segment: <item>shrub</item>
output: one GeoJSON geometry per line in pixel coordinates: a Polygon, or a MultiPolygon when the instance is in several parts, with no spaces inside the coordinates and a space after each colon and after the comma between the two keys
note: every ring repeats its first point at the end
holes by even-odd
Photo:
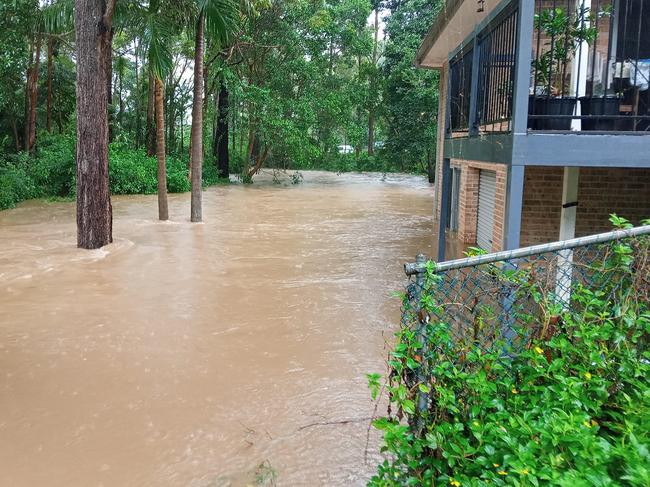
{"type": "Polygon", "coordinates": [[[58,196],[63,197],[74,195],[76,190],[76,167],[75,158],[76,144],[74,136],[68,134],[55,136],[44,133],[40,136],[38,148],[35,157],[29,160],[29,171],[39,189],[39,196],[58,196]]]}
{"type": "MultiPolygon", "coordinates": [[[[439,285],[433,266],[429,266],[420,307],[427,316],[439,315],[425,325],[425,345],[411,326],[400,329],[389,363],[391,371],[386,386],[394,413],[373,422],[384,434],[384,450],[389,455],[370,482],[371,486],[432,485],[473,486],[485,485],[632,486],[650,485],[650,354],[649,350],[650,326],[649,288],[648,283],[650,238],[646,237],[607,244],[604,261],[599,263],[590,285],[576,285],[569,309],[558,309],[556,302],[547,301],[530,278],[534,270],[513,271],[490,267],[491,279],[517,279],[527,297],[533,299],[541,311],[521,318],[531,324],[553,317],[553,333],[530,334],[528,328],[518,330],[518,350],[501,340],[486,349],[476,342],[457,340],[444,318],[442,303],[435,302],[426,290],[439,285]],[[429,394],[428,408],[420,414],[416,412],[417,395],[429,394]],[[410,387],[408,377],[414,377],[421,366],[427,370],[427,378],[410,387]]],[[[379,374],[368,375],[374,398],[381,387],[379,374]]]]}
{"type": "Polygon", "coordinates": [[[28,173],[25,162],[20,160],[22,158],[17,158],[11,163],[6,162],[0,165],[0,209],[13,208],[20,201],[38,196],[37,188],[33,180],[28,173]]]}
{"type": "Polygon", "coordinates": [[[157,172],[156,159],[153,157],[147,157],[143,151],[138,151],[126,149],[112,144],[109,151],[109,172],[110,186],[112,194],[152,194],[157,192],[157,172]]]}

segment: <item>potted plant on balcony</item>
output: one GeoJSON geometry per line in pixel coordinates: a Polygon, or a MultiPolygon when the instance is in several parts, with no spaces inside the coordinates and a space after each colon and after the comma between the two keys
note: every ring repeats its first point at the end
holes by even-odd
{"type": "Polygon", "coordinates": [[[570,130],[571,122],[577,103],[577,98],[570,93],[567,76],[569,63],[585,41],[590,46],[597,37],[597,28],[593,27],[595,18],[589,7],[580,6],[573,15],[562,8],[547,9],[535,15],[535,30],[546,39],[544,51],[536,56],[532,63],[534,84],[529,107],[530,112],[537,115],[555,116],[558,118],[543,118],[535,121],[534,128],[550,130],[570,130]]]}

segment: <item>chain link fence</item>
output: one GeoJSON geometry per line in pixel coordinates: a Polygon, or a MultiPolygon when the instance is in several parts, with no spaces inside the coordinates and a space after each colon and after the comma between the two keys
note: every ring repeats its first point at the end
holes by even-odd
{"type": "MultiPolygon", "coordinates": [[[[498,347],[503,351],[504,358],[516,353],[534,341],[550,339],[560,329],[563,312],[571,305],[574,310],[581,305],[572,301],[572,294],[577,288],[606,289],[598,284],[605,281],[629,286],[629,279],[619,279],[620,267],[612,268],[608,265],[611,255],[618,250],[625,258],[629,258],[638,299],[647,301],[650,295],[650,260],[646,236],[650,235],[650,225],[586,237],[433,264],[422,255],[417,256],[415,263],[405,264],[405,272],[409,277],[402,313],[402,326],[413,331],[422,345],[419,357],[436,357],[435,345],[425,338],[427,327],[430,322],[444,323],[449,329],[457,356],[443,358],[462,368],[463,354],[477,347],[486,352],[498,347]]],[[[405,379],[407,386],[416,390],[418,385],[429,382],[426,360],[422,360],[405,379]]],[[[426,391],[419,391],[416,396],[416,409],[412,426],[418,429],[418,418],[430,408],[429,395],[426,391]]],[[[606,295],[598,295],[598,299],[607,300],[618,291],[616,285],[608,285],[606,295]]]]}

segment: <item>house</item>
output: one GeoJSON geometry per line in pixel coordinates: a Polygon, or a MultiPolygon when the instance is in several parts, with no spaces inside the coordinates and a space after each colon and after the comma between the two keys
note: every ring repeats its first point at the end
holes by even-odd
{"type": "Polygon", "coordinates": [[[438,260],[459,257],[458,244],[477,245],[492,252],[609,230],[608,216],[613,211],[635,223],[650,216],[650,0],[447,0],[417,52],[416,66],[441,71],[435,209],[438,232],[438,260]]]}

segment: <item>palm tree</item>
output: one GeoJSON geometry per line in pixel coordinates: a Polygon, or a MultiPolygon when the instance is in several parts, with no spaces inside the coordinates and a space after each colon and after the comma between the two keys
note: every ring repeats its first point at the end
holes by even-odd
{"type": "Polygon", "coordinates": [[[161,2],[157,0],[152,0],[145,15],[145,26],[143,40],[143,48],[146,49],[150,76],[154,78],[154,98],[156,129],[157,183],[158,203],[158,212],[159,220],[168,220],[168,210],[166,164],[165,125],[163,96],[164,88],[163,78],[172,70],[172,56],[168,46],[169,39],[173,36],[173,27],[165,16],[160,13],[161,2]]]}
{"type": "Polygon", "coordinates": [[[203,91],[203,74],[204,42],[205,32],[215,42],[219,44],[227,42],[229,36],[234,30],[238,18],[239,6],[235,0],[196,0],[196,5],[198,10],[195,28],[194,79],[192,113],[192,122],[190,134],[191,154],[191,222],[202,222],[202,197],[201,193],[203,152],[203,115],[202,111],[203,91]]]}

